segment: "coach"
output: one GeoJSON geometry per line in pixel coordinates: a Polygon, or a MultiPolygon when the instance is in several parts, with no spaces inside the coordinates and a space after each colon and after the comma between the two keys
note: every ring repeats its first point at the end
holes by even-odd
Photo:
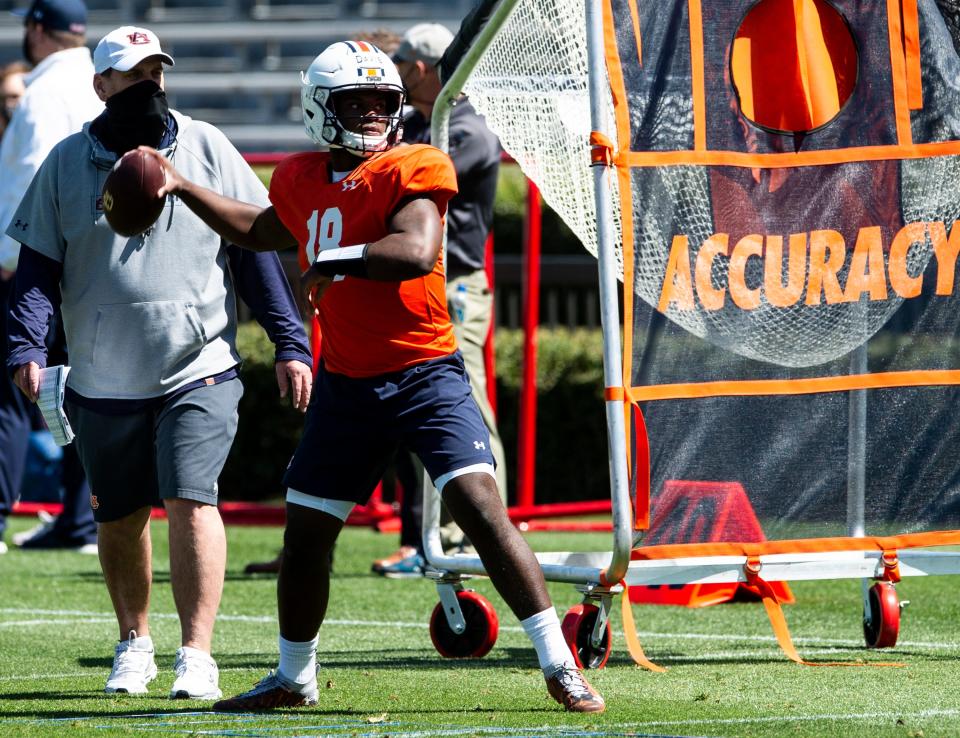
{"type": "Polygon", "coordinates": [[[158,221],[142,235],[128,238],[115,235],[104,218],[100,195],[105,179],[118,157],[140,145],[154,146],[197,182],[231,197],[268,205],[265,188],[219,130],[169,109],[164,94],[164,65],[174,64],[151,30],[124,26],[106,35],[95,49],[93,87],[106,106],[104,113],[52,149],[26,193],[6,233],[22,244],[12,304],[7,367],[20,390],[36,401],[48,318],[60,304],[72,366],[65,405],[92,490],[91,502],[98,525],[100,561],[121,632],[106,692],[144,693],[157,672],[147,619],[152,576],[149,521],[151,504],[160,498],[169,518],[171,588],[180,619],[182,647],[177,651],[171,697],[218,699],[218,666],[210,655],[213,627],[223,588],[226,552],[224,529],[217,507],[217,480],[234,437],[242,388],[238,375],[236,297],[239,292],[277,347],[277,375],[281,396],[290,391],[295,407],[305,411],[311,390],[310,357],[305,332],[276,254],[250,254],[226,243],[175,198],[169,198],[158,221]]]}

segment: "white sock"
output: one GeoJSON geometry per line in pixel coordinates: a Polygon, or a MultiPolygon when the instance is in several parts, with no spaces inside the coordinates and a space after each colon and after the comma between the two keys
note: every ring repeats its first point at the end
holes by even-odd
{"type": "Polygon", "coordinates": [[[308,642],[300,642],[288,641],[280,635],[279,640],[280,659],[278,669],[279,674],[288,681],[301,685],[309,684],[316,679],[316,650],[318,642],[318,635],[308,642]]]}
{"type": "Polygon", "coordinates": [[[544,671],[562,664],[573,666],[575,662],[570,649],[563,636],[556,611],[551,607],[522,621],[521,624],[536,650],[540,666],[544,671]]]}

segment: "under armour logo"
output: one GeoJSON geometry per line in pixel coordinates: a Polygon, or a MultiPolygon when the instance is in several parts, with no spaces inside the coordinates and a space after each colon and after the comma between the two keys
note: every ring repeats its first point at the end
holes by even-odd
{"type": "Polygon", "coordinates": [[[342,191],[344,192],[351,191],[355,189],[359,186],[360,182],[359,180],[344,180],[342,183],[342,191]]]}
{"type": "Polygon", "coordinates": [[[474,446],[476,450],[481,450],[486,448],[484,442],[478,441],[474,441],[474,446]]]}
{"type": "Polygon", "coordinates": [[[19,219],[17,219],[13,226],[21,231],[26,231],[28,227],[28,223],[19,219]]]}
{"type": "Polygon", "coordinates": [[[127,39],[131,45],[137,45],[146,44],[150,43],[150,38],[146,33],[140,32],[135,32],[127,35],[127,39]]]}

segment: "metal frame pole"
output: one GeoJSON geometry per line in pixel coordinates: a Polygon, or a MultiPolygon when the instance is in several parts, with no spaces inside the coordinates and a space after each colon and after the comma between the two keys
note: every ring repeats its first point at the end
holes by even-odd
{"type": "MultiPolygon", "coordinates": [[[[622,357],[615,235],[614,231],[611,174],[614,170],[609,166],[593,165],[598,243],[598,262],[604,354],[604,379],[606,387],[623,387],[622,357]]],[[[627,573],[632,543],[631,523],[632,513],[628,481],[623,402],[609,399],[605,404],[608,433],[608,452],[613,520],[613,555],[606,573],[607,582],[618,582],[627,573]]],[[[602,8],[600,0],[586,0],[586,17],[591,125],[593,130],[605,134],[607,106],[609,99],[605,60],[602,8]]],[[[625,285],[625,289],[632,289],[632,285],[625,285]]]]}

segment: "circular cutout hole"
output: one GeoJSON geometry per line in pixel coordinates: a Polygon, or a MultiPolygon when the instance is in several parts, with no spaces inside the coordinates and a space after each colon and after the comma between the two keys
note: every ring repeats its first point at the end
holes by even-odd
{"type": "Polygon", "coordinates": [[[762,128],[779,133],[806,133],[821,127],[835,118],[849,98],[857,82],[858,58],[856,45],[846,19],[826,0],[760,0],[745,16],[736,33],[731,54],[731,76],[743,116],[762,128]]]}

